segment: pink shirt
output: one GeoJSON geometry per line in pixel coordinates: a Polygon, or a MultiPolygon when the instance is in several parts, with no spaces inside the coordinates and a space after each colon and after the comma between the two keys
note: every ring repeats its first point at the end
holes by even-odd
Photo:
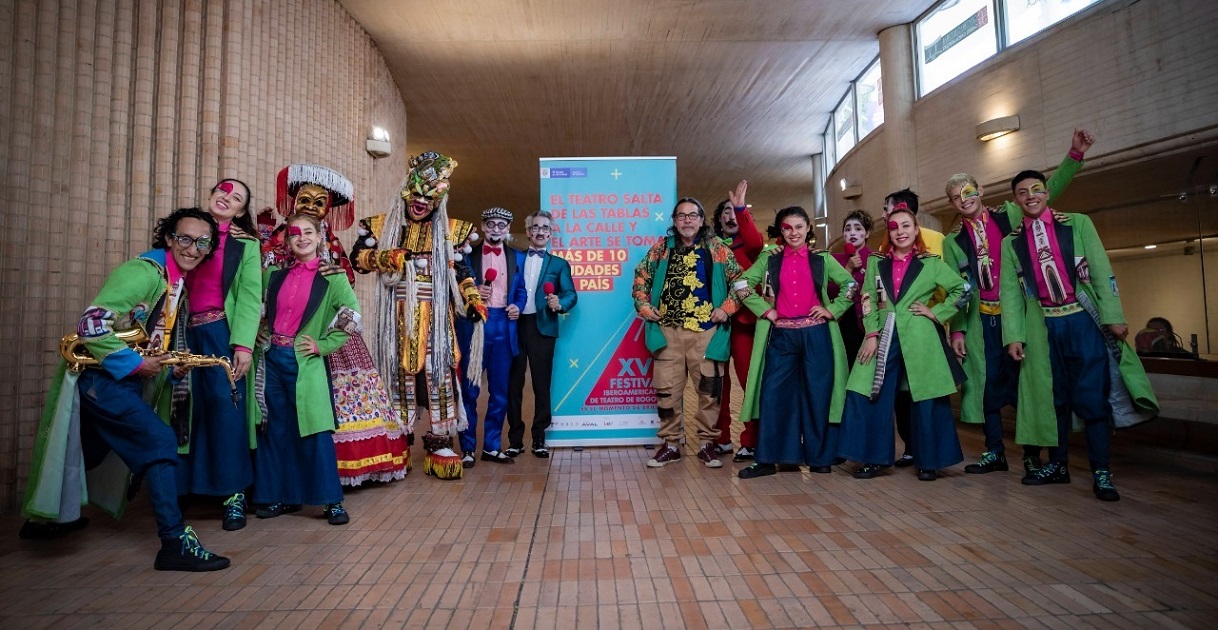
{"type": "Polygon", "coordinates": [[[1037,249],[1032,222],[1037,221],[1044,223],[1046,235],[1058,274],[1062,282],[1066,298],[1064,304],[1069,304],[1075,302],[1075,292],[1057,238],[1051,209],[1047,209],[1035,218],[1025,217],[1023,221],[1025,228],[1025,237],[1029,246],[1030,256],[1033,268],[1033,274],[1042,306],[1055,306],[1049,296],[1048,284],[1038,263],[1037,249]]]}
{"type": "Polygon", "coordinates": [[[219,224],[219,236],[213,255],[197,267],[188,275],[187,284],[191,299],[191,313],[201,313],[224,309],[224,299],[222,283],[222,276],[224,261],[224,248],[231,222],[227,221],[219,224]]]}
{"type": "Polygon", "coordinates": [[[276,307],[277,311],[274,321],[274,333],[294,338],[302,324],[302,318],[309,299],[313,281],[320,263],[320,257],[307,262],[297,262],[290,268],[277,296],[276,307]]]}
{"type": "Polygon", "coordinates": [[[888,299],[894,304],[901,290],[902,283],[911,262],[915,256],[912,251],[903,259],[897,257],[897,254],[893,251],[889,251],[888,255],[893,262],[892,267],[893,286],[888,299]]]}
{"type": "Polygon", "coordinates": [[[507,295],[508,291],[506,257],[507,253],[500,244],[501,249],[500,253],[488,253],[484,250],[482,257],[483,276],[481,280],[485,281],[487,269],[496,269],[496,276],[490,284],[491,290],[491,295],[487,305],[490,308],[505,308],[507,304],[507,295]]]}
{"type": "MultiPolygon", "coordinates": [[[[980,299],[984,301],[993,302],[999,301],[999,285],[1001,253],[1001,242],[1003,237],[997,224],[989,215],[989,211],[983,208],[982,213],[984,224],[984,233],[989,256],[991,260],[991,267],[990,274],[992,282],[992,287],[989,291],[977,286],[980,299]]],[[[975,234],[968,219],[965,219],[964,227],[968,232],[970,239],[973,243],[975,251],[980,251],[975,234]]],[[[978,273],[982,272],[978,266],[978,273]]]]}
{"type": "Polygon", "coordinates": [[[806,244],[797,249],[783,248],[783,263],[780,273],[776,305],[775,306],[778,317],[784,319],[798,318],[808,316],[812,308],[821,304],[811,272],[806,244]]]}

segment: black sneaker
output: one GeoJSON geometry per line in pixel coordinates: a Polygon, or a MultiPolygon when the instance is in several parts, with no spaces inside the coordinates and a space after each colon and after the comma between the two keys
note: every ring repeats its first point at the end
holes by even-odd
{"type": "Polygon", "coordinates": [[[1066,484],[1070,483],[1069,473],[1067,467],[1059,462],[1052,461],[1037,470],[1034,474],[1024,478],[1021,483],[1024,485],[1035,486],[1053,484],[1066,484]]]}
{"type": "Polygon", "coordinates": [[[975,474],[983,474],[996,471],[1009,471],[1009,466],[1004,454],[990,451],[986,451],[982,455],[977,464],[969,464],[964,469],[966,473],[975,474]]]}
{"type": "Polygon", "coordinates": [[[882,468],[880,465],[870,464],[865,464],[853,473],[853,477],[856,479],[870,479],[875,477],[882,468]]]}
{"type": "Polygon", "coordinates": [[[540,458],[549,458],[549,453],[548,446],[542,441],[533,441],[531,452],[534,456],[540,458]]]}
{"type": "Polygon", "coordinates": [[[340,502],[326,506],[323,513],[330,525],[344,525],[348,523],[350,519],[349,515],[345,510],[340,502]]]}
{"type": "Polygon", "coordinates": [[[777,471],[776,466],[772,464],[762,464],[756,462],[738,471],[738,477],[741,479],[751,479],[766,476],[775,475],[777,471]]]}
{"type": "Polygon", "coordinates": [[[922,469],[917,472],[917,478],[922,481],[934,481],[938,476],[937,471],[933,469],[922,469]]]}
{"type": "Polygon", "coordinates": [[[57,538],[71,532],[84,528],[89,522],[88,518],[83,516],[71,522],[36,521],[27,520],[19,530],[19,538],[29,540],[41,540],[57,538]]]}
{"type": "Polygon", "coordinates": [[[736,462],[752,461],[755,456],[755,450],[745,446],[742,446],[733,456],[733,461],[736,462]]]}
{"type": "Polygon", "coordinates": [[[1034,478],[1036,473],[1043,465],[1039,457],[1026,455],[1023,458],[1023,464],[1025,472],[1025,476],[1021,480],[1025,482],[1029,479],[1034,478]]]}
{"type": "Polygon", "coordinates": [[[908,453],[905,453],[899,458],[895,462],[894,466],[898,468],[902,468],[911,466],[915,463],[912,455],[908,453]]]}
{"type": "Polygon", "coordinates": [[[483,461],[487,461],[495,463],[506,464],[514,464],[514,460],[505,453],[498,451],[490,451],[484,450],[481,455],[480,459],[483,461]]]}
{"type": "Polygon", "coordinates": [[[523,445],[519,447],[511,447],[503,451],[509,457],[514,459],[515,458],[524,452],[523,445]]]}
{"type": "Polygon", "coordinates": [[[301,511],[301,506],[296,504],[275,503],[259,509],[255,512],[256,517],[260,519],[275,518],[284,514],[301,511]]]}
{"type": "Polygon", "coordinates": [[[245,513],[246,505],[244,493],[238,492],[223,502],[226,509],[222,524],[222,528],[226,531],[236,531],[245,527],[247,523],[245,513]]]}
{"type": "Polygon", "coordinates": [[[1113,502],[1120,500],[1120,496],[1112,483],[1112,475],[1110,471],[1106,469],[1100,469],[1093,472],[1093,491],[1095,495],[1099,500],[1113,502]]]}
{"type": "Polygon", "coordinates": [[[227,568],[230,564],[229,559],[212,553],[203,548],[192,527],[186,527],[184,533],[176,539],[162,540],[162,549],[158,552],[154,564],[154,569],[162,571],[174,571],[197,572],[214,571],[227,568]]]}
{"type": "Polygon", "coordinates": [[[472,468],[476,466],[476,461],[472,454],[468,453],[463,454],[461,461],[463,468],[472,468]]]}

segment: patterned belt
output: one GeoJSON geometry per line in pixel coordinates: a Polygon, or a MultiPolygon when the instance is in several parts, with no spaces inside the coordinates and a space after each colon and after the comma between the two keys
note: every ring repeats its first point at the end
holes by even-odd
{"type": "Polygon", "coordinates": [[[1000,315],[1002,311],[1000,301],[991,301],[981,300],[979,309],[981,314],[990,315],[1000,315]]]}
{"type": "Polygon", "coordinates": [[[1079,312],[1081,312],[1085,309],[1077,302],[1073,302],[1068,304],[1055,306],[1041,306],[1045,317],[1061,317],[1073,314],[1079,312]]]}
{"type": "Polygon", "coordinates": [[[271,337],[271,344],[284,347],[294,347],[295,336],[288,336],[275,333],[271,337]]]}
{"type": "Polygon", "coordinates": [[[226,319],[225,311],[218,309],[189,315],[188,327],[196,327],[226,319]]]}
{"type": "Polygon", "coordinates": [[[823,324],[827,321],[817,316],[806,316],[795,318],[784,318],[776,320],[773,324],[773,327],[787,329],[800,329],[823,324]]]}

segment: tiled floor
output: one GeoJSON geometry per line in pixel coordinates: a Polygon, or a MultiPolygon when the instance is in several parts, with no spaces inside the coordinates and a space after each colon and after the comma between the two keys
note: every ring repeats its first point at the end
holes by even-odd
{"type": "MultiPolygon", "coordinates": [[[[908,468],[867,481],[853,480],[842,466],[828,476],[799,471],[745,482],[733,476],[741,464],[706,470],[687,450],[683,461],[655,471],[643,467],[649,451],[639,448],[560,449],[547,461],[524,455],[512,467],[480,462],[462,481],[443,482],[421,475],[422,454],[416,446],[416,470],[404,481],[350,492],[346,503],[354,518],[348,527],[329,527],[316,507],[272,520],[253,519],[242,532],[220,531],[220,507],[195,504],[186,515],[208,547],[233,558],[231,569],[211,574],[162,573],[151,568],[157,546],[150,512],[142,501],[119,523],[93,512],[89,528],[54,543],[21,541],[14,535],[21,521],[13,512],[0,516],[0,583],[0,628],[278,627],[539,628],[999,627],[1210,628],[1218,626],[1218,484],[1215,476],[1137,458],[1135,450],[1118,448],[1113,461],[1122,500],[1112,505],[1094,500],[1081,452],[1076,455],[1071,486],[1021,487],[1018,471],[972,477],[956,466],[934,483],[919,482],[908,468]]],[[[981,450],[976,428],[961,428],[966,453],[981,450]]]]}

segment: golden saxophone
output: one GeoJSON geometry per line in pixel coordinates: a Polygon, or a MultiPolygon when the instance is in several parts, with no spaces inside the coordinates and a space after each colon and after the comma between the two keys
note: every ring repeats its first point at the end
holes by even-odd
{"type": "MultiPolygon", "coordinates": [[[[161,366],[181,366],[190,368],[219,366],[224,368],[230,385],[231,395],[234,407],[239,407],[239,396],[236,384],[236,375],[229,357],[209,355],[201,355],[178,351],[156,352],[141,346],[148,341],[147,331],[138,324],[134,327],[115,331],[115,337],[121,340],[142,357],[161,356],[161,366]]],[[[99,366],[101,362],[92,356],[77,333],[70,333],[62,338],[60,344],[60,352],[70,370],[78,373],[89,367],[99,366]]]]}

